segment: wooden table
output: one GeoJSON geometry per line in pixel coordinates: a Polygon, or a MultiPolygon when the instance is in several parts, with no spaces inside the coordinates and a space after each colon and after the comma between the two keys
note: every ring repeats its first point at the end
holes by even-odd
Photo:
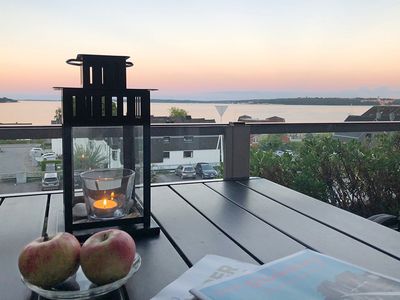
{"type": "MultiPolygon", "coordinates": [[[[307,248],[315,250],[393,277],[400,278],[400,236],[397,232],[289,189],[266,180],[257,178],[244,181],[216,181],[174,184],[152,187],[152,211],[154,220],[161,226],[162,232],[158,237],[137,239],[137,250],[142,257],[142,266],[119,293],[130,299],[149,299],[207,254],[216,254],[247,262],[263,264],[307,248]]],[[[24,245],[39,236],[46,221],[46,207],[48,211],[47,225],[49,234],[63,230],[62,194],[10,197],[0,196],[0,299],[38,299],[37,295],[31,293],[21,282],[17,266],[18,254],[24,245]]]]}

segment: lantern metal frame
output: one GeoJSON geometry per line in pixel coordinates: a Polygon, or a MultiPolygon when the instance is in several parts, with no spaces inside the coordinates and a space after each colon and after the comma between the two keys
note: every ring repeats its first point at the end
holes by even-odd
{"type": "Polygon", "coordinates": [[[67,87],[57,88],[62,90],[62,100],[63,122],[62,126],[63,138],[63,147],[64,213],[65,230],[78,236],[89,236],[94,229],[117,226],[133,235],[146,234],[154,235],[159,233],[159,227],[151,221],[151,190],[150,186],[151,178],[151,172],[150,167],[151,163],[150,110],[150,89],[126,89],[126,67],[132,66],[132,62],[127,62],[128,56],[93,55],[89,54],[78,54],[76,59],[67,60],[68,64],[81,66],[81,74],[82,88],[71,88],[67,87]],[[141,216],[107,220],[91,221],[80,223],[73,223],[73,201],[75,197],[73,166],[73,128],[92,127],[102,127],[101,132],[92,131],[90,138],[96,138],[96,134],[102,137],[115,135],[122,127],[123,147],[123,167],[135,170],[134,127],[139,125],[143,130],[143,195],[141,216]],[[112,99],[116,99],[116,112],[112,110],[112,99]],[[126,101],[126,109],[123,108],[126,101]]]}

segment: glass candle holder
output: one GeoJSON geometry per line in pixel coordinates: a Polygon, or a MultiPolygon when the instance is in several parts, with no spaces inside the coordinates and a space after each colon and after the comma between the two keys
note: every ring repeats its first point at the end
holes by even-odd
{"type": "Polygon", "coordinates": [[[83,194],[89,220],[90,219],[112,219],[124,217],[129,213],[129,210],[133,205],[132,195],[134,191],[134,187],[135,171],[128,169],[97,169],[84,172],[80,174],[82,181],[83,194]]]}

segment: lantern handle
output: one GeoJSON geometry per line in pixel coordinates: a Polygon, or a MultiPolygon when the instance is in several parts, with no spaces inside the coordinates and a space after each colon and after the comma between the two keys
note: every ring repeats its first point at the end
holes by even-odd
{"type": "Polygon", "coordinates": [[[76,59],[69,59],[65,62],[68,64],[77,66],[81,66],[83,64],[82,60],[76,59]]]}
{"type": "MultiPolygon", "coordinates": [[[[83,63],[82,60],[76,59],[68,59],[66,62],[67,64],[77,66],[82,66],[83,63]]],[[[127,62],[129,61],[125,62],[126,68],[131,67],[134,65],[132,62],[127,62]]]]}

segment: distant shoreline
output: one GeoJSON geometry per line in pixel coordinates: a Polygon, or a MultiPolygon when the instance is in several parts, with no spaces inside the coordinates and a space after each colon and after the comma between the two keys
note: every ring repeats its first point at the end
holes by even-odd
{"type": "MultiPolygon", "coordinates": [[[[190,104],[213,104],[217,105],[240,104],[266,104],[271,105],[275,104],[280,105],[309,105],[332,106],[368,106],[391,105],[400,105],[400,99],[385,98],[381,99],[373,98],[339,98],[305,97],[300,97],[298,98],[286,98],[264,99],[229,100],[193,100],[187,99],[183,100],[171,99],[151,99],[151,103],[190,104]]],[[[34,102],[38,101],[53,102],[61,102],[61,100],[50,100],[28,99],[15,100],[6,98],[0,98],[0,103],[24,101],[34,102]],[[1,99],[7,99],[12,101],[1,101],[1,99]]]]}
{"type": "Polygon", "coordinates": [[[21,101],[34,102],[40,101],[45,102],[61,102],[61,100],[59,99],[21,99],[17,100],[19,101],[23,102],[21,101]]]}
{"type": "Polygon", "coordinates": [[[387,98],[383,99],[369,98],[325,98],[316,97],[312,98],[287,98],[265,99],[232,100],[184,100],[162,99],[152,99],[152,103],[180,103],[191,104],[189,103],[198,104],[244,104],[267,104],[271,105],[275,104],[280,105],[310,105],[333,106],[366,106],[389,105],[400,105],[400,99],[391,99],[387,98]]]}
{"type": "Polygon", "coordinates": [[[17,103],[18,101],[19,100],[12,99],[5,97],[1,98],[0,99],[0,103],[17,103]]]}

